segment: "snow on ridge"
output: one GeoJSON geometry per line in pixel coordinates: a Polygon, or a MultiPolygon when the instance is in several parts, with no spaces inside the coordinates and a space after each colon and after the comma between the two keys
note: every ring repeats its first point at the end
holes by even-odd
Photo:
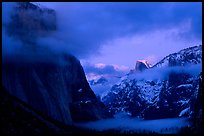
{"type": "Polygon", "coordinates": [[[186,100],[181,100],[176,103],[181,103],[181,107],[182,106],[189,103],[190,99],[186,100]]]}
{"type": "Polygon", "coordinates": [[[185,109],[180,112],[179,117],[183,116],[189,112],[190,111],[190,107],[189,107],[185,109]]]}
{"type": "Polygon", "coordinates": [[[192,87],[192,84],[182,84],[176,87],[178,88],[185,87],[190,88],[188,87],[192,87]]]}
{"type": "Polygon", "coordinates": [[[185,63],[195,63],[193,64],[201,63],[202,61],[202,45],[198,45],[200,46],[195,46],[183,49],[175,53],[170,54],[162,59],[162,60],[157,63],[153,66],[152,65],[152,69],[154,67],[165,67],[169,65],[169,59],[172,58],[178,60],[176,61],[181,61],[181,65],[185,65],[185,63]],[[195,58],[196,59],[193,59],[185,61],[185,56],[188,55],[192,55],[190,54],[194,54],[195,58]],[[197,56],[201,55],[200,56],[200,57],[197,56]]]}

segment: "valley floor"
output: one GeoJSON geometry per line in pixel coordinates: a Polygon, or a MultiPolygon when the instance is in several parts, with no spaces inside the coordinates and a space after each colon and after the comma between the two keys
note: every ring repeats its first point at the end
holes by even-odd
{"type": "Polygon", "coordinates": [[[127,118],[122,118],[108,119],[91,122],[76,124],[78,126],[87,128],[103,132],[104,131],[113,130],[117,130],[121,132],[122,133],[128,132],[135,133],[146,133],[151,132],[151,133],[170,134],[175,134],[179,132],[181,128],[186,127],[190,125],[190,123],[187,118],[170,118],[164,119],[150,120],[146,120],[135,118],[129,118],[125,117],[127,118]]]}

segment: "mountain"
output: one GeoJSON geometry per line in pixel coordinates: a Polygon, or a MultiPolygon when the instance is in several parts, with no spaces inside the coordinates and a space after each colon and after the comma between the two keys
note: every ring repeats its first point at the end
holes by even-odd
{"type": "Polygon", "coordinates": [[[102,97],[102,100],[107,107],[108,107],[110,112],[114,114],[122,112],[127,112],[129,115],[134,116],[139,116],[140,112],[146,108],[148,104],[154,103],[154,102],[159,94],[161,86],[161,81],[150,81],[131,79],[124,79],[121,83],[114,85],[111,89],[111,90],[106,96],[102,97]]]}
{"type": "Polygon", "coordinates": [[[201,81],[200,74],[201,70],[202,50],[202,46],[194,46],[169,55],[152,67],[142,72],[134,72],[127,75],[122,78],[122,81],[112,86],[111,90],[107,94],[102,97],[102,100],[112,114],[116,114],[122,112],[126,112],[130,116],[136,116],[141,117],[145,119],[154,119],[175,117],[179,117],[186,116],[190,118],[193,116],[194,112],[195,104],[194,104],[198,96],[198,91],[201,87],[200,83],[201,81]],[[171,61],[173,57],[176,61],[171,61]]]}
{"type": "Polygon", "coordinates": [[[109,77],[101,77],[98,79],[90,80],[88,81],[90,85],[90,86],[96,95],[101,99],[102,96],[106,95],[107,91],[108,93],[109,91],[113,85],[120,81],[121,80],[120,77],[115,76],[111,76],[109,77]]]}
{"type": "Polygon", "coordinates": [[[202,45],[198,45],[200,46],[195,46],[184,49],[179,51],[179,52],[171,54],[165,57],[160,61],[153,66],[152,68],[157,67],[175,66],[183,66],[191,64],[198,64],[202,62],[202,45]]]}
{"type": "MultiPolygon", "coordinates": [[[[3,85],[9,92],[11,94],[17,97],[25,102],[34,108],[58,120],[67,124],[73,121],[80,121],[93,120],[97,119],[104,118],[108,115],[105,111],[105,106],[99,101],[97,99],[95,95],[89,86],[87,81],[82,67],[80,63],[76,58],[72,56],[66,55],[64,58],[65,64],[62,64],[54,62],[37,62],[33,63],[28,62],[16,63],[16,61],[7,61],[3,63],[2,72],[2,77],[3,85]],[[83,112],[83,115],[80,113],[83,112]]],[[[63,58],[58,58],[59,62],[63,58]]]]}
{"type": "Polygon", "coordinates": [[[150,67],[146,60],[137,60],[135,67],[135,70],[138,71],[142,71],[146,69],[150,68],[150,67]]]}
{"type": "Polygon", "coordinates": [[[20,2],[15,5],[11,15],[10,23],[3,25],[7,35],[22,42],[22,47],[18,53],[14,53],[9,56],[4,57],[2,61],[2,85],[10,95],[17,98],[35,110],[49,117],[67,125],[77,122],[96,120],[111,117],[111,114],[107,112],[105,105],[99,100],[91,89],[86,79],[83,68],[77,58],[69,54],[60,52],[54,52],[48,48],[44,48],[37,45],[37,38],[49,35],[49,33],[56,30],[56,17],[55,11],[48,9],[42,9],[33,4],[25,2],[20,2]]]}
{"type": "Polygon", "coordinates": [[[137,60],[136,63],[135,68],[130,70],[130,71],[127,75],[137,72],[141,72],[152,67],[150,65],[146,60],[137,60]]]}
{"type": "Polygon", "coordinates": [[[47,116],[46,114],[42,114],[41,112],[37,111],[27,104],[14,96],[10,95],[7,90],[3,87],[2,86],[0,93],[0,105],[1,109],[0,116],[0,125],[1,123],[0,132],[1,134],[12,135],[16,135],[18,134],[23,135],[27,134],[42,135],[64,134],[68,135],[83,134],[96,134],[100,132],[96,131],[90,129],[79,127],[75,125],[67,125],[47,116]]]}
{"type": "Polygon", "coordinates": [[[153,104],[149,106],[143,111],[144,117],[145,119],[161,118],[180,117],[185,116],[190,118],[192,113],[193,113],[194,101],[197,97],[198,96],[199,84],[200,80],[199,79],[199,75],[194,77],[187,73],[175,73],[173,72],[169,74],[169,80],[165,80],[159,95],[158,97],[158,101],[153,104]]]}
{"type": "Polygon", "coordinates": [[[9,36],[11,36],[16,39],[20,40],[25,44],[35,44],[37,38],[40,37],[44,37],[50,34],[51,32],[56,31],[57,27],[56,20],[56,12],[52,9],[45,8],[41,8],[29,2],[15,2],[12,6],[11,2],[9,6],[12,7],[13,5],[13,9],[11,9],[10,18],[13,21],[9,21],[9,23],[5,24],[2,25],[5,26],[6,31],[9,36]]]}
{"type": "Polygon", "coordinates": [[[95,80],[91,80],[89,81],[90,85],[94,85],[99,84],[103,85],[109,81],[104,77],[103,76],[101,77],[100,78],[95,80]]]}

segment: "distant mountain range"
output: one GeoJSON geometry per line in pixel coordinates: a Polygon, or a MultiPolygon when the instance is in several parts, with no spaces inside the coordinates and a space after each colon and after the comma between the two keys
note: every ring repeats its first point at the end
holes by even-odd
{"type": "Polygon", "coordinates": [[[104,77],[102,77],[96,80],[90,80],[89,83],[91,85],[101,84],[102,85],[106,83],[107,82],[109,81],[104,77]]]}

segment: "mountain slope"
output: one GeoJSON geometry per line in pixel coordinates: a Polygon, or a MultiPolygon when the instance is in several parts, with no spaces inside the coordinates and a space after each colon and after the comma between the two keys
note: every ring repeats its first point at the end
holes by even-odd
{"type": "Polygon", "coordinates": [[[9,95],[6,90],[5,88],[1,88],[0,95],[0,106],[1,110],[0,115],[0,126],[1,124],[0,130],[0,134],[13,135],[21,134],[22,135],[26,134],[27,135],[33,134],[35,135],[39,135],[43,134],[43,135],[64,134],[68,135],[83,134],[90,134],[90,133],[94,134],[99,133],[99,132],[92,130],[83,128],[73,125],[65,125],[62,123],[49,117],[45,114],[43,114],[35,110],[30,106],[24,102],[14,96],[9,95]]]}
{"type": "Polygon", "coordinates": [[[194,101],[198,95],[199,86],[200,78],[199,80],[201,70],[202,50],[201,46],[196,46],[194,47],[188,48],[180,51],[180,52],[169,55],[159,62],[153,67],[144,71],[139,73],[135,72],[129,74],[122,78],[123,79],[120,83],[116,84],[112,87],[110,92],[106,95],[102,97],[102,100],[109,109],[109,111],[115,114],[122,112],[125,112],[129,115],[134,116],[138,116],[147,119],[152,119],[165,118],[186,116],[188,117],[192,117],[194,105],[194,101]],[[175,64],[170,61],[166,61],[170,58],[175,58],[175,64]],[[187,57],[190,55],[195,57],[187,57]],[[167,63],[169,65],[163,65],[167,63]]]}
{"type": "Polygon", "coordinates": [[[198,45],[200,46],[195,46],[184,49],[176,53],[171,54],[165,57],[160,61],[153,66],[152,68],[156,67],[160,67],[175,66],[183,66],[191,64],[198,64],[202,62],[202,45],[198,45]]]}

